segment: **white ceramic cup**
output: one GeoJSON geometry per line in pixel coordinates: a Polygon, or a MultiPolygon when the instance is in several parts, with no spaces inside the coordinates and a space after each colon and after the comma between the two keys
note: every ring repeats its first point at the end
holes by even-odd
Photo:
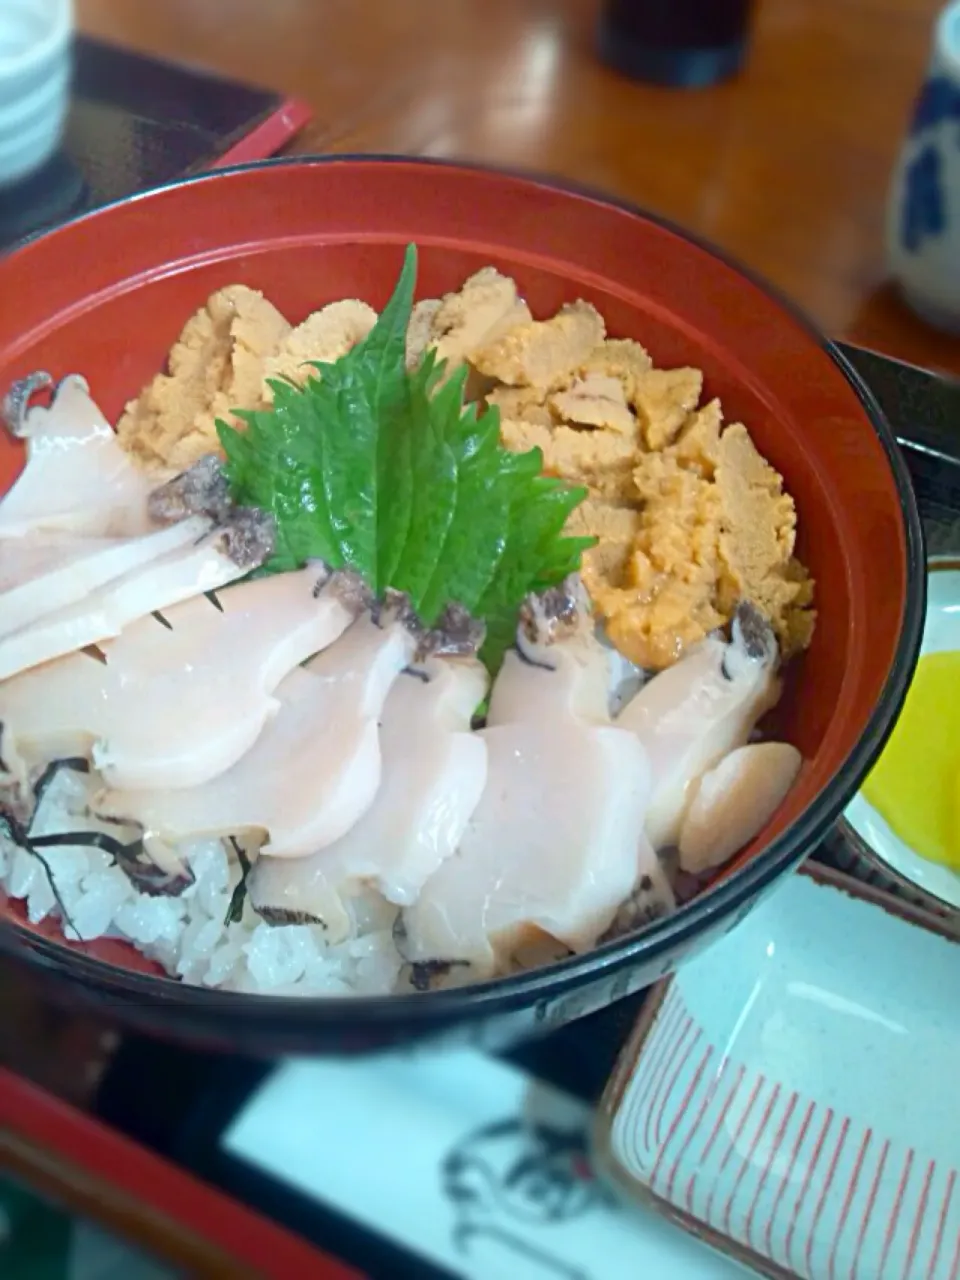
{"type": "Polygon", "coordinates": [[[15,183],[41,167],[55,151],[60,141],[68,105],[73,19],[73,0],[0,0],[0,188],[15,183]]]}
{"type": "Polygon", "coordinates": [[[960,333],[960,0],[954,0],[939,14],[927,76],[916,102],[910,129],[894,173],[887,215],[887,253],[889,270],[911,308],[938,328],[960,333]]]}

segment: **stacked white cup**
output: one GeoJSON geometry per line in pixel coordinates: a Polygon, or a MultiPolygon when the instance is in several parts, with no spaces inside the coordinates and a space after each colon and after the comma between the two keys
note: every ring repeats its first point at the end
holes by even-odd
{"type": "Polygon", "coordinates": [[[59,146],[68,107],[73,19],[72,0],[0,0],[0,188],[10,187],[42,167],[59,146]]]}

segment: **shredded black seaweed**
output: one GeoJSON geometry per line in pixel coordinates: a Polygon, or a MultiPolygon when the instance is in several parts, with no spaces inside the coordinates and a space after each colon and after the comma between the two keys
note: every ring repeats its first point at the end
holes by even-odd
{"type": "Polygon", "coordinates": [[[4,807],[0,811],[0,824],[5,827],[10,840],[17,844],[25,847],[28,839],[26,829],[13,813],[4,807]]]}
{"type": "Polygon", "coordinates": [[[227,925],[241,922],[244,904],[247,896],[246,881],[252,865],[244,850],[235,837],[231,836],[228,839],[241,867],[241,877],[231,896],[224,922],[227,925]]]}
{"type": "Polygon", "coordinates": [[[5,827],[10,841],[27,852],[37,860],[45,873],[54,901],[64,925],[64,936],[68,926],[76,940],[81,940],[80,935],[60,894],[51,868],[45,857],[38,852],[22,824],[11,814],[5,810],[0,810],[0,826],[5,827]]]}
{"type": "MultiPolygon", "coordinates": [[[[150,896],[177,896],[194,881],[192,874],[184,875],[171,874],[155,864],[145,852],[142,836],[130,841],[124,841],[107,833],[84,830],[75,830],[34,837],[29,828],[26,834],[30,851],[34,853],[37,849],[62,847],[70,845],[98,849],[108,855],[127,876],[136,889],[150,896]]],[[[51,762],[44,770],[34,785],[34,808],[30,829],[51,784],[63,769],[89,775],[90,765],[86,758],[68,757],[51,762]]],[[[114,820],[99,818],[109,823],[114,820]]]]}
{"type": "Polygon", "coordinates": [[[137,841],[123,847],[124,851],[123,856],[116,859],[117,864],[138,891],[150,897],[179,897],[188,888],[195,883],[195,875],[186,867],[183,874],[169,872],[158,866],[145,851],[141,841],[137,841]]]}
{"type": "Polygon", "coordinates": [[[329,927],[323,919],[305,912],[300,912],[287,909],[270,907],[255,908],[262,920],[269,925],[277,927],[292,925],[298,926],[307,925],[315,925],[325,930],[329,927]]]}
{"type": "MultiPolygon", "coordinates": [[[[63,770],[86,774],[90,773],[90,764],[85,758],[69,757],[53,761],[42,771],[33,786],[33,810],[26,825],[7,809],[0,807],[0,825],[6,828],[10,840],[35,858],[43,869],[64,925],[65,937],[69,926],[76,940],[80,940],[80,935],[59,892],[51,865],[42,851],[70,846],[98,849],[107,854],[124,873],[138,891],[150,896],[178,896],[195,881],[192,873],[174,874],[165,871],[150,859],[144,848],[142,836],[126,842],[104,832],[75,830],[39,835],[32,834],[32,829],[50,786],[63,770]]],[[[113,819],[100,819],[109,822],[113,819]]]]}
{"type": "Polygon", "coordinates": [[[31,843],[34,848],[54,848],[69,845],[99,849],[119,862],[123,857],[128,856],[132,846],[125,846],[115,838],[105,833],[80,830],[82,831],[61,832],[31,838],[31,843]]]}
{"type": "Polygon", "coordinates": [[[215,592],[211,590],[203,593],[208,600],[218,611],[222,613],[224,612],[222,604],[215,592]]]}
{"type": "Polygon", "coordinates": [[[34,818],[37,813],[49,787],[62,771],[69,771],[89,775],[90,769],[89,761],[80,757],[68,757],[52,761],[40,774],[33,786],[34,806],[34,818]]]}
{"type": "MultiPolygon", "coordinates": [[[[426,992],[431,989],[434,979],[449,974],[454,967],[470,968],[470,962],[462,959],[433,959],[424,961],[410,962],[410,984],[417,992],[426,992]]],[[[394,944],[401,957],[406,960],[404,949],[408,934],[402,914],[395,918],[392,928],[392,936],[394,944]]]]}
{"type": "Polygon", "coordinates": [[[156,864],[145,851],[142,837],[126,843],[104,832],[78,830],[30,838],[31,849],[75,846],[98,849],[107,854],[124,873],[138,891],[150,896],[178,896],[195,881],[192,874],[179,874],[168,872],[156,864]]]}
{"type": "Polygon", "coordinates": [[[167,629],[172,631],[173,627],[167,618],[159,611],[153,611],[152,616],[163,626],[167,629]]]}
{"type": "Polygon", "coordinates": [[[71,929],[75,940],[82,941],[81,936],[71,917],[59,892],[51,866],[43,855],[39,853],[34,845],[31,844],[27,846],[30,853],[40,864],[47,878],[55,904],[60,914],[64,929],[64,936],[67,937],[67,928],[71,929]]]}
{"type": "Polygon", "coordinates": [[[417,962],[411,965],[410,981],[414,989],[419,992],[428,992],[432,987],[433,980],[438,977],[445,976],[457,967],[469,968],[469,961],[458,960],[432,960],[417,962]]]}

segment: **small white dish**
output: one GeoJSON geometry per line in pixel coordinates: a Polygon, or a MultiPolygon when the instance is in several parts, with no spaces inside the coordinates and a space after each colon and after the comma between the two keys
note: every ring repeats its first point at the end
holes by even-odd
{"type": "Polygon", "coordinates": [[[960,1004],[956,999],[960,935],[945,922],[827,868],[808,866],[772,894],[729,935],[653,991],[602,1101],[596,1144],[601,1169],[629,1197],[661,1212],[737,1260],[769,1277],[811,1280],[955,1280],[960,1268],[960,1111],[953,1098],[960,1049],[960,1004]]]}
{"type": "Polygon", "coordinates": [[[38,169],[49,159],[59,144],[68,108],[73,17],[73,0],[0,0],[0,188],[14,184],[38,169]]]}
{"type": "MultiPolygon", "coordinates": [[[[949,906],[960,908],[960,875],[949,868],[924,858],[898,836],[862,793],[858,792],[845,811],[841,832],[846,824],[859,839],[862,852],[883,864],[897,876],[949,906]]],[[[932,557],[928,563],[928,595],[921,654],[948,651],[960,651],[960,558],[953,556],[932,557]]],[[[923,769],[921,758],[916,766],[923,769]]]]}

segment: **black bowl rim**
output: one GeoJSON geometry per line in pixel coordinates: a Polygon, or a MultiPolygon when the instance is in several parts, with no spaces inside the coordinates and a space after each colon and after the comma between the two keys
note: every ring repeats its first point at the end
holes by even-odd
{"type": "Polygon", "coordinates": [[[120,1002],[150,1003],[161,1021],[164,1007],[216,1023],[235,1016],[258,1019],[265,1029],[303,1020],[314,1024],[319,1036],[325,1026],[355,1022],[385,1027],[463,1021],[522,1008],[539,999],[556,997],[595,977],[606,976],[686,948],[701,934],[748,905],[784,873],[800,862],[827,833],[882,750],[906,695],[920,649],[926,594],[926,560],[922,524],[909,473],[894,433],[874,395],[846,357],[793,302],[734,257],[668,219],[587,185],[521,169],[448,159],[384,153],[340,153],[272,158],[190,175],[127,196],[24,238],[0,259],[75,224],[99,217],[111,210],[177,188],[218,180],[221,176],[274,168],[313,168],[328,165],[366,163],[418,165],[506,177],[588,199],[654,223],[714,257],[758,288],[811,336],[838,367],[855,392],[887,456],[899,496],[904,528],[907,578],[900,638],[885,686],[860,739],[831,780],[783,834],[733,874],[668,917],[638,932],[547,966],[455,989],[383,996],[293,996],[232,992],[186,984],[167,977],[130,971],[79,952],[19,925],[0,927],[0,952],[34,961],[64,980],[91,985],[120,1002]]]}

